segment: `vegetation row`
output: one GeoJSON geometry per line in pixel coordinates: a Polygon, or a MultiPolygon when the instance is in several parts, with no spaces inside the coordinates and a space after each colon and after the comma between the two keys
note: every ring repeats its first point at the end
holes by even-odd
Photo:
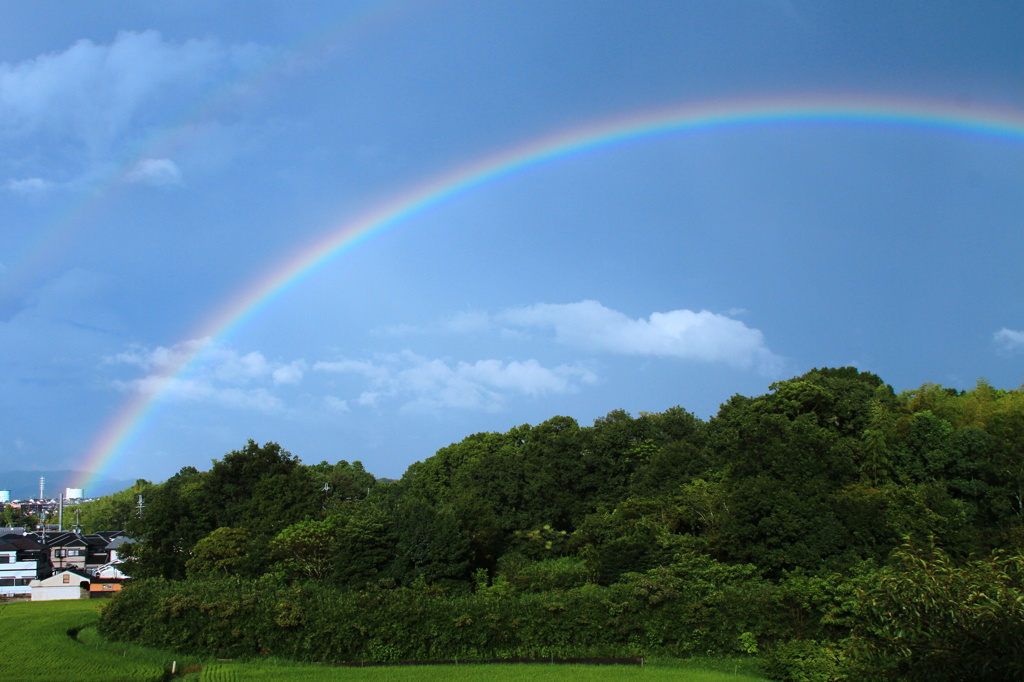
{"type": "Polygon", "coordinates": [[[851,368],[820,369],[775,385],[762,397],[734,396],[707,422],[678,407],[635,417],[617,410],[585,427],[568,417],[468,437],[411,466],[399,482],[377,480],[356,461],[305,465],[278,445],[251,442],[201,471],[188,467],[161,485],[145,483],[86,506],[82,520],[97,527],[124,527],[137,542],[125,553],[134,582],[106,608],[99,627],[107,637],[229,655],[281,655],[309,661],[380,661],[545,656],[610,656],[757,653],[774,679],[1020,679],[1024,674],[1024,596],[1021,549],[1024,538],[1024,393],[979,383],[968,392],[931,385],[897,394],[877,376],[851,368]],[[137,494],[147,499],[143,516],[134,514],[137,494]]]}

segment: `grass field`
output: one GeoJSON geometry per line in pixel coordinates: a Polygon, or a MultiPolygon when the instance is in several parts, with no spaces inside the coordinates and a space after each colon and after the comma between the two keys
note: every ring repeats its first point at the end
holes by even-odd
{"type": "Polygon", "coordinates": [[[97,601],[75,600],[76,601],[28,602],[12,603],[0,605],[0,678],[6,682],[30,682],[38,680],[71,680],[103,682],[162,680],[164,676],[164,666],[152,657],[129,656],[126,650],[120,657],[109,651],[82,644],[72,634],[96,621],[98,610],[97,601]]]}
{"type": "Polygon", "coordinates": [[[29,602],[0,604],[0,681],[13,682],[72,680],[79,682],[139,682],[168,679],[172,663],[176,661],[178,674],[174,679],[208,682],[279,680],[326,680],[378,682],[400,680],[421,680],[425,682],[473,681],[485,678],[493,682],[581,682],[595,680],[714,682],[763,682],[750,659],[723,660],[719,659],[693,660],[658,659],[643,666],[598,666],[567,664],[477,664],[351,668],[296,664],[274,659],[249,662],[212,661],[150,648],[105,641],[94,628],[101,602],[94,600],[77,601],[29,602]],[[202,670],[182,675],[185,670],[202,670]]]}
{"type": "Polygon", "coordinates": [[[611,665],[605,666],[562,664],[477,664],[351,668],[275,665],[269,662],[249,663],[214,663],[203,668],[200,682],[218,682],[288,680],[374,682],[402,680],[429,682],[474,682],[484,679],[495,682],[582,682],[622,681],[654,682],[671,680],[675,682],[763,682],[765,678],[749,673],[725,671],[723,662],[698,661],[690,662],[658,661],[642,667],[611,665]]]}

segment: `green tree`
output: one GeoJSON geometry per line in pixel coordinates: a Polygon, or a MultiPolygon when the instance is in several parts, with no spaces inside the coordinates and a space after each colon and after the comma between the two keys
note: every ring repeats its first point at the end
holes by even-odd
{"type": "Polygon", "coordinates": [[[783,570],[798,568],[817,570],[843,555],[849,542],[849,530],[837,515],[831,496],[857,481],[863,456],[860,435],[870,422],[870,408],[882,383],[878,377],[849,368],[814,370],[798,378],[772,384],[772,393],[753,399],[735,397],[725,404],[709,425],[710,459],[722,466],[729,513],[723,520],[712,543],[721,557],[755,564],[777,575],[783,570]]]}
{"type": "Polygon", "coordinates": [[[883,569],[865,585],[854,605],[855,628],[849,651],[857,666],[855,677],[882,676],[908,680],[1019,680],[1024,678],[1024,557],[996,552],[986,559],[973,560],[959,567],[945,552],[933,545],[924,547],[906,544],[893,552],[893,565],[883,569]]]}
{"type": "Polygon", "coordinates": [[[235,527],[242,526],[272,536],[289,525],[319,511],[319,497],[315,478],[304,468],[296,457],[276,443],[269,442],[261,446],[250,439],[244,448],[227,453],[222,460],[215,460],[204,481],[206,512],[218,527],[222,526],[235,527]]]}
{"type": "Polygon", "coordinates": [[[335,544],[337,540],[335,523],[331,519],[318,521],[307,518],[284,529],[274,538],[270,545],[270,556],[275,559],[274,571],[281,573],[289,580],[324,580],[330,577],[334,571],[333,557],[335,544]]]}
{"type": "Polygon", "coordinates": [[[393,530],[391,515],[382,507],[368,502],[348,507],[331,517],[337,536],[333,557],[333,578],[336,583],[346,588],[361,588],[382,578],[388,565],[395,559],[397,538],[393,530]]]}
{"type": "Polygon", "coordinates": [[[80,522],[84,533],[93,533],[99,531],[122,530],[126,528],[130,520],[138,514],[137,504],[138,496],[148,497],[149,491],[154,487],[152,483],[143,479],[139,479],[130,487],[112,494],[101,497],[91,501],[81,503],[75,507],[80,513],[80,522]]]}
{"type": "Polygon", "coordinates": [[[195,544],[186,563],[186,570],[188,577],[203,576],[211,576],[246,575],[252,573],[254,568],[250,553],[253,549],[249,532],[240,528],[221,527],[216,529],[195,544]]]}
{"type": "Polygon", "coordinates": [[[392,530],[396,537],[395,557],[389,568],[390,575],[406,585],[421,580],[432,583],[468,580],[472,548],[452,512],[443,508],[436,508],[415,497],[408,497],[402,500],[392,519],[392,530]]]}
{"type": "Polygon", "coordinates": [[[323,514],[328,515],[348,502],[364,499],[376,483],[376,478],[366,470],[360,461],[349,462],[341,460],[333,465],[324,460],[318,464],[307,467],[317,489],[323,491],[323,514]]]}
{"type": "Polygon", "coordinates": [[[133,577],[162,577],[170,579],[185,578],[185,565],[195,544],[217,527],[209,516],[205,496],[205,473],[197,471],[194,467],[184,467],[167,481],[150,489],[144,496],[144,508],[142,512],[131,517],[126,526],[126,534],[135,541],[120,548],[119,555],[126,561],[123,570],[133,577]]]}

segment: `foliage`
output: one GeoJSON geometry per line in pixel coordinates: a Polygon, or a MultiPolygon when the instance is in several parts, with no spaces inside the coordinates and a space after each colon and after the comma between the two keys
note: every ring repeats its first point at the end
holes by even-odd
{"type": "Polygon", "coordinates": [[[133,486],[118,492],[76,505],[74,509],[79,512],[79,520],[83,533],[92,533],[104,530],[124,530],[128,525],[129,521],[138,515],[137,502],[139,494],[147,498],[149,491],[153,488],[153,484],[143,479],[139,479],[133,486]]]}
{"type": "Polygon", "coordinates": [[[1024,674],[1024,557],[1001,552],[957,566],[947,553],[933,545],[924,548],[908,543],[894,551],[894,564],[881,570],[870,587],[864,589],[855,605],[856,621],[851,649],[859,670],[864,674],[924,680],[957,680],[961,679],[1020,680],[1024,674]]]}
{"type": "MultiPolygon", "coordinates": [[[[358,461],[306,466],[276,443],[249,443],[202,472],[187,468],[166,482],[145,488],[146,512],[128,520],[127,571],[141,580],[111,602],[110,636],[231,655],[253,655],[263,649],[301,660],[374,660],[642,652],[680,656],[707,652],[760,655],[778,679],[827,679],[902,674],[922,661],[920,670],[938,669],[942,656],[971,658],[957,648],[907,648],[907,631],[941,638],[931,611],[880,611],[870,604],[927,599],[899,581],[915,564],[898,548],[907,538],[913,547],[936,543],[923,560],[936,603],[973,612],[971,627],[1000,627],[1013,638],[1016,565],[1024,548],[1024,390],[997,390],[981,379],[973,390],[960,391],[929,384],[898,395],[873,374],[848,367],[817,369],[776,384],[763,396],[734,396],[707,422],[678,407],[634,417],[617,409],[585,427],[565,415],[500,433],[476,433],[411,466],[399,482],[377,482],[358,461]],[[989,616],[981,616],[980,601],[965,585],[990,599],[989,616]]],[[[993,671],[1002,657],[977,654],[993,671]]]]}
{"type": "Polygon", "coordinates": [[[330,520],[318,521],[306,519],[281,531],[270,544],[270,554],[275,560],[275,568],[289,580],[323,580],[329,578],[333,572],[332,551],[336,541],[334,524],[330,520]]]}
{"type": "Polygon", "coordinates": [[[192,550],[190,558],[186,562],[186,571],[190,577],[202,575],[214,577],[243,574],[248,573],[250,565],[249,554],[251,547],[250,535],[245,529],[222,527],[216,529],[197,543],[192,550]]]}
{"type": "MultiPolygon", "coordinates": [[[[93,600],[59,602],[27,603],[0,607],[0,640],[6,652],[0,664],[0,675],[6,680],[53,680],[72,675],[77,680],[168,680],[172,662],[176,663],[177,672],[201,669],[201,680],[300,680],[389,680],[395,678],[396,670],[390,667],[341,668],[300,664],[263,655],[257,660],[225,662],[103,640],[90,623],[96,620],[99,604],[93,600]],[[71,635],[77,633],[77,642],[71,635]]],[[[760,679],[749,672],[750,666],[746,660],[718,659],[696,659],[692,661],[663,660],[646,661],[644,666],[525,665],[452,665],[410,666],[401,668],[402,676],[422,680],[477,680],[482,672],[499,679],[560,680],[645,680],[676,679],[683,670],[688,679],[706,682],[755,682],[760,679]]]]}
{"type": "Polygon", "coordinates": [[[771,679],[783,682],[834,682],[845,679],[848,667],[843,651],[837,648],[830,642],[823,642],[807,639],[793,639],[778,644],[764,656],[761,671],[771,679]]]}

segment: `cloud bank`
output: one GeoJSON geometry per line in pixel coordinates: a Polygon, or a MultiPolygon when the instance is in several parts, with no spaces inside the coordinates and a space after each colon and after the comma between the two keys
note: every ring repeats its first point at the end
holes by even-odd
{"type": "Polygon", "coordinates": [[[571,393],[597,381],[596,375],[586,367],[563,365],[548,368],[536,360],[512,361],[485,359],[471,362],[421,356],[409,350],[377,356],[370,360],[307,361],[271,362],[260,351],[241,353],[205,338],[167,347],[146,348],[136,347],[107,358],[107,364],[139,368],[144,376],[113,382],[114,387],[151,396],[160,395],[172,400],[205,403],[224,407],[285,414],[289,408],[279,389],[302,384],[307,394],[322,393],[321,405],[332,413],[347,413],[354,407],[384,407],[394,404],[405,410],[435,411],[441,409],[500,410],[512,396],[536,397],[551,394],[571,393]],[[352,398],[334,396],[337,386],[324,386],[333,375],[356,379],[352,398]],[[309,382],[310,369],[324,382],[309,382]]]}
{"type": "MultiPolygon", "coordinates": [[[[109,45],[81,39],[62,52],[49,53],[16,63],[0,63],[0,140],[4,140],[7,160],[23,164],[40,164],[50,172],[54,166],[95,166],[110,160],[126,142],[163,123],[213,85],[228,81],[265,58],[265,49],[250,45],[226,45],[215,39],[195,39],[177,43],[165,40],[159,32],[149,30],[120,32],[109,45]]],[[[129,181],[171,184],[180,180],[176,167],[166,159],[144,160],[129,173],[129,181]]],[[[7,182],[10,189],[17,191],[34,190],[51,178],[31,178],[7,182]]]]}
{"type": "Polygon", "coordinates": [[[1024,331],[1014,330],[1003,328],[993,335],[993,340],[1000,352],[1006,354],[1012,354],[1020,352],[1024,352],[1024,331]]]}
{"type": "Polygon", "coordinates": [[[535,397],[540,395],[576,392],[583,385],[596,383],[597,376],[584,367],[563,365],[550,368],[533,359],[522,361],[480,360],[473,362],[426,358],[407,350],[396,354],[383,355],[372,361],[321,362],[314,364],[313,369],[321,372],[356,374],[368,380],[370,386],[359,395],[358,405],[375,406],[387,400],[400,400],[405,408],[430,410],[448,408],[495,410],[503,407],[509,393],[535,397]]]}
{"type": "MultiPolygon", "coordinates": [[[[114,382],[121,388],[183,400],[271,412],[287,412],[281,390],[302,384],[303,395],[331,414],[347,413],[360,408],[395,408],[412,411],[465,410],[501,411],[510,400],[576,393],[599,382],[591,360],[583,358],[573,363],[547,364],[537,359],[460,359],[428,357],[407,348],[397,352],[376,354],[372,357],[314,361],[271,361],[259,351],[242,353],[206,338],[169,347],[133,348],[107,359],[109,363],[141,369],[144,377],[114,382]]],[[[568,304],[539,304],[502,311],[494,315],[475,313],[460,315],[422,330],[404,326],[390,329],[395,337],[419,333],[463,334],[490,331],[523,343],[533,343],[538,332],[550,334],[554,342],[590,353],[661,358],[704,363],[722,363],[767,374],[778,373],[782,360],[767,348],[762,332],[727,316],[706,311],[677,310],[653,313],[647,318],[634,319],[592,300],[568,304]]]]}
{"type": "Polygon", "coordinates": [[[763,334],[759,330],[750,328],[738,320],[704,310],[699,312],[685,309],[653,313],[647,318],[633,319],[596,301],[587,300],[568,304],[538,304],[506,311],[497,316],[498,321],[514,327],[552,331],[557,342],[589,351],[629,355],[665,357],[700,362],[724,363],[743,369],[755,368],[766,374],[777,374],[782,360],[767,348],[763,334]]]}
{"type": "Polygon", "coordinates": [[[136,379],[115,381],[114,385],[122,389],[152,395],[159,393],[167,398],[180,401],[209,403],[236,409],[253,409],[264,412],[281,412],[285,405],[271,390],[275,385],[299,383],[306,369],[306,363],[299,359],[286,364],[269,362],[263,354],[255,351],[244,354],[215,343],[208,338],[188,341],[171,347],[142,348],[136,347],[106,359],[109,364],[136,366],[146,372],[145,376],[136,379]]]}

